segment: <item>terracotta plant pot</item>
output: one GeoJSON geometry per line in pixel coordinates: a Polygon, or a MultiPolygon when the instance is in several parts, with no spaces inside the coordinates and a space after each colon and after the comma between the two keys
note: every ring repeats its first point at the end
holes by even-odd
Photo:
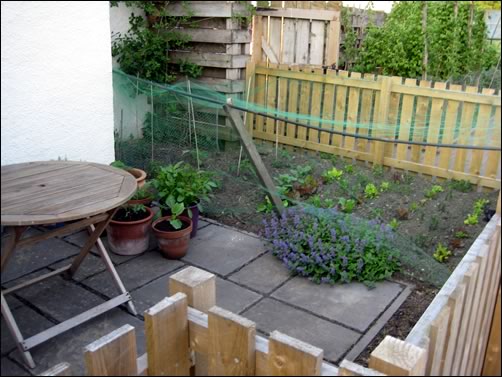
{"type": "Polygon", "coordinates": [[[142,187],[145,183],[146,177],[147,176],[145,171],[142,170],[137,168],[133,168],[126,170],[135,177],[137,182],[137,186],[138,188],[142,187]]]}
{"type": "Polygon", "coordinates": [[[179,259],[185,256],[189,246],[190,234],[192,230],[192,221],[187,216],[181,216],[177,217],[183,222],[183,227],[179,230],[171,230],[172,228],[169,223],[171,216],[165,216],[155,221],[152,225],[153,231],[158,241],[159,247],[165,257],[169,259],[179,259]]]}
{"type": "MultiPolygon", "coordinates": [[[[194,238],[196,236],[198,227],[198,222],[200,215],[199,209],[196,204],[193,204],[188,207],[191,210],[192,214],[191,221],[192,219],[192,230],[190,236],[190,238],[194,238]]],[[[167,208],[162,210],[162,214],[165,216],[170,216],[171,212],[169,208],[167,208]]],[[[185,211],[183,211],[182,216],[189,217],[188,209],[185,209],[185,211]]]]}
{"type": "Polygon", "coordinates": [[[143,253],[148,249],[149,243],[149,234],[150,226],[154,213],[150,208],[146,207],[148,214],[148,216],[143,219],[135,221],[123,221],[111,220],[107,228],[108,243],[109,243],[111,251],[120,255],[135,255],[143,253]]]}
{"type": "Polygon", "coordinates": [[[132,199],[127,202],[128,205],[143,205],[149,208],[153,200],[153,198],[146,198],[144,199],[138,199],[136,200],[132,199]]]}

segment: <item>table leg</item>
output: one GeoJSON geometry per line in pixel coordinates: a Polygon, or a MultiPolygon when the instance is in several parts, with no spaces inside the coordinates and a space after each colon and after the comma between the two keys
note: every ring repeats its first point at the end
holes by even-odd
{"type": "MultiPolygon", "coordinates": [[[[103,243],[100,238],[97,238],[96,244],[98,251],[107,269],[110,273],[112,275],[113,279],[121,294],[128,293],[116,270],[113,264],[103,243]]],[[[130,301],[127,303],[129,311],[132,315],[138,315],[134,305],[132,301],[130,301]]],[[[91,234],[96,231],[94,225],[90,225],[88,228],[89,233],[91,234]]]]}
{"type": "Polygon", "coordinates": [[[8,226],[5,230],[8,236],[8,240],[6,242],[5,246],[2,250],[1,255],[1,271],[3,271],[14,251],[17,243],[21,237],[23,232],[26,230],[27,226],[14,227],[8,226]]]}
{"type": "Polygon", "coordinates": [[[74,259],[70,268],[66,274],[66,277],[71,278],[76,272],[85,258],[86,258],[94,244],[95,244],[106,227],[111,220],[115,213],[116,209],[108,212],[108,217],[103,221],[97,224],[97,226],[94,231],[90,235],[81,250],[77,257],[74,259]]]}
{"type": "Polygon", "coordinates": [[[3,316],[9,331],[12,335],[15,340],[16,345],[20,352],[22,358],[25,362],[31,369],[35,368],[35,364],[32,357],[30,352],[26,351],[23,346],[24,339],[14,319],[3,293],[1,293],[1,312],[3,316]]]}

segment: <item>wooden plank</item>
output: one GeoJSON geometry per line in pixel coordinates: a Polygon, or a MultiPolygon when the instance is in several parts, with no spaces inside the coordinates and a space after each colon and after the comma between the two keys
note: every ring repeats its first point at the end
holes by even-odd
{"type": "Polygon", "coordinates": [[[188,60],[193,63],[205,67],[232,68],[245,68],[246,64],[250,57],[249,55],[237,54],[239,55],[229,55],[225,53],[207,52],[179,51],[175,50],[169,50],[169,59],[175,63],[181,61],[188,60]]]}
{"type": "Polygon", "coordinates": [[[261,47],[266,57],[270,62],[275,64],[279,63],[279,61],[276,54],[273,50],[269,45],[266,40],[264,36],[262,36],[262,42],[261,47]]]}
{"type": "Polygon", "coordinates": [[[296,22],[296,29],[295,52],[295,64],[308,64],[309,45],[310,23],[309,21],[297,19],[296,22]]]}
{"type": "Polygon", "coordinates": [[[464,356],[464,352],[467,347],[466,344],[472,339],[467,339],[467,335],[470,325],[473,306],[474,294],[475,293],[477,276],[479,269],[479,265],[474,262],[469,267],[464,277],[463,281],[466,286],[466,296],[464,302],[459,332],[457,335],[457,340],[455,353],[453,361],[453,366],[452,371],[453,375],[464,375],[464,371],[460,370],[464,356]]]}
{"type": "Polygon", "coordinates": [[[324,48],[325,34],[325,21],[312,21],[311,25],[310,40],[310,45],[309,64],[314,65],[323,65],[324,48]]]}
{"type": "Polygon", "coordinates": [[[349,78],[348,75],[342,75],[338,76],[330,75],[322,75],[314,74],[308,71],[291,70],[285,71],[269,68],[259,65],[256,68],[257,73],[262,74],[279,76],[291,79],[302,80],[306,80],[314,82],[328,83],[348,87],[354,87],[368,89],[379,90],[381,86],[380,81],[376,81],[370,80],[349,78]]]}
{"type": "Polygon", "coordinates": [[[446,90],[434,89],[426,86],[416,87],[411,87],[404,85],[396,85],[393,89],[394,92],[400,93],[433,98],[439,98],[447,100],[453,100],[475,104],[485,104],[495,106],[501,106],[501,96],[490,96],[479,94],[476,92],[467,90],[467,92],[455,91],[450,88],[450,90],[446,90]]]}
{"type": "Polygon", "coordinates": [[[283,334],[275,330],[270,336],[269,343],[269,350],[268,371],[271,376],[282,376],[286,375],[297,376],[302,376],[306,375],[317,376],[321,375],[321,366],[324,352],[320,349],[283,334]]]}
{"type": "MultiPolygon", "coordinates": [[[[488,131],[491,122],[492,106],[488,105],[480,105],[475,127],[473,134],[473,141],[469,144],[479,146],[491,145],[490,139],[488,141],[488,131]]],[[[482,166],[483,158],[485,152],[481,150],[473,150],[470,163],[470,173],[476,175],[480,175],[482,166]]],[[[496,91],[493,89],[483,88],[482,93],[486,95],[493,95],[496,91]]]]}
{"type": "MultiPolygon", "coordinates": [[[[335,90],[335,86],[331,84],[324,84],[324,93],[322,111],[322,118],[325,122],[321,124],[321,127],[331,130],[333,129],[334,103],[335,90]]],[[[322,144],[329,145],[331,137],[330,133],[324,132],[320,132],[320,143],[322,144]]],[[[326,75],[336,75],[336,71],[332,70],[327,70],[326,75]]]]}
{"type": "Polygon", "coordinates": [[[72,376],[70,364],[63,362],[44,372],[39,375],[42,376],[72,376]]]}
{"type": "MultiPolygon", "coordinates": [[[[460,126],[460,131],[458,140],[458,144],[464,145],[468,144],[473,126],[473,122],[477,105],[473,103],[464,102],[463,104],[461,121],[460,126]]],[[[454,168],[455,170],[463,172],[466,164],[467,150],[461,149],[456,152],[454,168]]],[[[465,88],[467,93],[477,93],[478,88],[473,86],[469,86],[465,88]]]]}
{"type": "Polygon", "coordinates": [[[476,262],[479,266],[479,272],[477,276],[474,296],[474,300],[472,306],[473,313],[470,321],[467,336],[467,341],[462,361],[461,369],[465,375],[472,375],[473,366],[476,354],[475,341],[478,338],[481,331],[482,317],[481,309],[486,299],[486,292],[483,292],[483,286],[485,281],[488,259],[488,253],[489,249],[487,243],[483,243],[479,256],[476,258],[476,262]]]}
{"type": "MultiPolygon", "coordinates": [[[[268,76],[267,81],[267,110],[269,110],[273,113],[277,108],[277,76],[268,76]]],[[[276,120],[272,118],[266,118],[266,132],[270,134],[275,135],[276,125],[276,120]]],[[[271,62],[270,65],[273,66],[278,66],[271,62]]]]}
{"type": "MultiPolygon", "coordinates": [[[[428,126],[427,122],[429,118],[428,117],[429,104],[431,99],[430,97],[422,96],[418,96],[416,100],[415,118],[413,131],[412,138],[413,141],[424,141],[424,137],[426,133],[428,126]]],[[[422,151],[423,147],[418,145],[411,145],[410,160],[413,162],[420,163],[422,151]]],[[[420,88],[429,88],[432,82],[424,80],[420,80],[419,85],[420,88]]],[[[419,88],[415,87],[414,89],[419,88]]]]}
{"type": "MultiPolygon", "coordinates": [[[[393,85],[391,77],[383,77],[380,82],[381,86],[380,93],[380,98],[378,110],[378,114],[376,128],[372,134],[373,135],[378,137],[378,136],[382,135],[382,127],[386,126],[388,122],[388,118],[391,94],[393,90],[393,85]]],[[[374,158],[373,163],[376,165],[383,165],[385,154],[385,142],[374,142],[374,158]]]]}
{"type": "MultiPolygon", "coordinates": [[[[254,89],[255,91],[256,104],[264,108],[266,107],[266,76],[262,74],[255,74],[256,81],[256,85],[254,89]]],[[[266,119],[260,115],[255,115],[255,129],[258,131],[264,131],[264,126],[266,119]]]]}
{"type": "Polygon", "coordinates": [[[209,354],[209,375],[228,376],[251,376],[255,374],[255,349],[256,323],[218,307],[214,307],[209,311],[208,318],[209,354]]]}
{"type": "MultiPolygon", "coordinates": [[[[297,114],[299,110],[298,109],[298,100],[300,84],[299,80],[289,80],[289,85],[288,112],[290,113],[297,114]]],[[[287,137],[295,140],[297,131],[297,126],[291,124],[287,124],[287,137]]],[[[291,70],[295,71],[299,71],[299,66],[291,66],[291,70]]],[[[293,120],[298,120],[297,118],[293,120]]]]}
{"type": "Polygon", "coordinates": [[[176,17],[188,16],[195,17],[210,17],[229,18],[237,14],[246,14],[247,11],[245,2],[235,4],[231,3],[219,2],[217,7],[214,3],[208,1],[197,1],[199,2],[191,1],[187,4],[182,3],[184,2],[171,2],[166,5],[166,10],[169,16],[176,17]]]}
{"type": "Polygon", "coordinates": [[[135,329],[129,325],[125,325],[118,329],[85,347],[84,356],[87,373],[91,376],[133,376],[137,374],[137,369],[136,358],[137,360],[135,329]]]}
{"type": "Polygon", "coordinates": [[[377,371],[367,368],[361,366],[355,363],[351,362],[347,360],[343,360],[340,364],[339,371],[339,376],[384,376],[386,375],[377,371]]]}
{"type": "Polygon", "coordinates": [[[187,28],[179,30],[179,32],[189,37],[191,42],[218,43],[228,44],[245,43],[250,43],[252,39],[251,36],[251,29],[239,30],[211,29],[207,28],[187,28]]]}
{"type": "Polygon", "coordinates": [[[209,309],[216,305],[215,282],[215,275],[200,269],[193,267],[188,267],[177,273],[172,275],[169,279],[169,294],[172,296],[178,293],[184,293],[187,297],[187,301],[189,306],[206,313],[210,310],[209,309]]]}
{"type": "MultiPolygon", "coordinates": [[[[323,85],[319,83],[312,83],[312,90],[310,116],[317,118],[321,118],[321,106],[322,102],[321,101],[322,95],[323,85]]],[[[308,140],[311,141],[319,142],[319,138],[320,136],[319,131],[310,129],[308,131],[308,140]]],[[[322,75],[324,70],[321,68],[313,68],[311,72],[322,75]]],[[[312,121],[311,124],[312,125],[320,128],[321,124],[319,121],[312,121]]]]}
{"type": "MultiPolygon", "coordinates": [[[[246,81],[237,79],[238,80],[233,80],[220,78],[206,77],[199,77],[197,80],[212,87],[215,91],[226,93],[243,93],[247,90],[245,90],[246,81]]],[[[245,70],[248,70],[249,65],[247,65],[245,70]]]]}
{"type": "MultiPolygon", "coordinates": [[[[279,59],[282,55],[281,45],[282,25],[282,18],[270,18],[269,29],[269,37],[268,42],[271,49],[277,58],[277,63],[283,63],[279,59]]],[[[279,66],[275,66],[276,69],[279,66]]]]}
{"type": "Polygon", "coordinates": [[[311,9],[280,8],[270,8],[266,10],[259,10],[255,13],[261,16],[280,17],[303,20],[312,20],[329,21],[333,20],[338,19],[340,12],[334,11],[311,9]]]}
{"type": "MultiPolygon", "coordinates": [[[[311,89],[312,83],[309,81],[303,80],[300,81],[300,85],[299,112],[300,116],[306,117],[306,116],[310,115],[311,95],[311,89]]],[[[297,138],[300,140],[307,140],[307,136],[308,132],[305,127],[297,126],[297,138]]],[[[304,118],[299,121],[309,124],[310,122],[304,118]]],[[[309,69],[306,67],[300,68],[304,71],[309,69]]]]}
{"type": "Polygon", "coordinates": [[[187,296],[182,293],[176,293],[174,296],[164,299],[144,313],[146,340],[146,344],[148,363],[148,371],[150,375],[165,376],[185,376],[189,375],[191,365],[189,347],[188,319],[187,318],[187,296]]]}
{"type": "MultiPolygon", "coordinates": [[[[390,95],[389,106],[388,118],[387,125],[387,129],[385,132],[387,139],[394,140],[399,131],[400,113],[400,108],[401,94],[393,92],[392,91],[390,95]]],[[[396,145],[390,142],[385,144],[384,152],[384,156],[394,157],[396,145]]],[[[391,77],[392,85],[399,85],[402,81],[402,77],[393,76],[391,77]]]]}
{"type": "Polygon", "coordinates": [[[421,376],[425,375],[425,371],[427,358],[427,351],[414,345],[386,335],[384,339],[370,355],[369,364],[370,368],[390,376],[421,376]]]}
{"type": "MultiPolygon", "coordinates": [[[[442,144],[453,144],[457,122],[458,114],[460,105],[460,101],[448,100],[447,105],[445,120],[443,131],[442,144]]],[[[438,166],[444,169],[449,169],[451,163],[452,149],[450,148],[440,148],[440,156],[438,166]]],[[[462,85],[458,85],[450,84],[450,90],[456,91],[460,91],[462,89],[462,85]]]]}
{"type": "Polygon", "coordinates": [[[341,30],[341,25],[339,20],[339,16],[337,16],[337,20],[333,20],[329,21],[327,33],[328,33],[326,47],[326,65],[330,67],[334,67],[338,68],[339,56],[339,51],[341,30]]]}
{"type": "MultiPolygon", "coordinates": [[[[341,132],[345,129],[345,117],[347,109],[346,108],[346,99],[348,91],[348,88],[343,86],[335,86],[336,90],[336,96],[334,114],[334,130],[341,132]]],[[[333,134],[331,139],[334,146],[341,148],[343,145],[343,141],[344,137],[341,135],[333,134]]],[[[339,71],[338,74],[340,77],[344,78],[348,77],[348,71],[339,71]]]]}
{"type": "Polygon", "coordinates": [[[293,19],[284,18],[283,23],[283,41],[281,57],[281,62],[287,64],[291,64],[295,62],[295,53],[296,29],[296,21],[293,19]]]}
{"type": "Polygon", "coordinates": [[[259,179],[267,191],[267,194],[270,198],[276,209],[281,214],[284,208],[284,207],[281,199],[277,196],[277,191],[274,183],[262,161],[260,156],[257,151],[252,139],[245,130],[245,127],[239,114],[236,110],[225,104],[224,109],[228,115],[234,128],[241,138],[244,149],[255,168],[259,179]]]}
{"type": "Polygon", "coordinates": [[[252,21],[252,54],[251,59],[253,63],[257,64],[262,62],[262,46],[261,48],[262,37],[267,35],[263,35],[263,17],[258,15],[254,15],[252,21]]]}
{"type": "MultiPolygon", "coordinates": [[[[354,134],[358,133],[359,130],[357,124],[358,116],[358,112],[360,93],[360,88],[354,88],[350,87],[348,94],[348,104],[346,122],[346,132],[354,134]]],[[[344,148],[351,150],[355,150],[355,143],[356,139],[352,137],[345,137],[344,148]]],[[[361,79],[361,74],[357,72],[352,72],[351,75],[352,78],[361,79]]]]}
{"type": "MultiPolygon", "coordinates": [[[[415,97],[411,95],[403,95],[402,103],[401,120],[399,132],[399,140],[410,140],[411,128],[412,126],[415,97]]],[[[398,144],[396,152],[396,159],[401,160],[406,160],[408,156],[409,145],[403,144],[398,144]]],[[[416,79],[405,79],[405,85],[412,86],[416,86],[416,79]]]]}
{"type": "MultiPolygon", "coordinates": [[[[487,177],[493,178],[497,178],[498,169],[499,169],[501,158],[501,152],[489,151],[487,153],[487,161],[485,170],[483,175],[487,177]]],[[[493,118],[494,123],[490,138],[491,142],[491,145],[495,146],[500,147],[501,143],[501,119],[502,119],[500,106],[495,108],[494,120],[493,118]]]]}
{"type": "MultiPolygon", "coordinates": [[[[435,143],[439,143],[440,130],[443,111],[445,106],[445,101],[441,99],[434,98],[432,101],[431,114],[427,132],[427,142],[437,144],[435,143]]],[[[436,147],[427,146],[425,149],[424,164],[433,166],[436,165],[436,157],[438,153],[438,148],[436,147]]],[[[446,89],[446,83],[437,82],[433,85],[435,89],[446,89]]]]}
{"type": "Polygon", "coordinates": [[[487,350],[482,372],[482,376],[497,376],[501,374],[501,301],[501,291],[499,286],[497,297],[497,301],[491,327],[487,350]]]}
{"type": "MultiPolygon", "coordinates": [[[[281,112],[286,112],[288,103],[287,104],[288,88],[288,80],[284,78],[279,77],[277,81],[278,81],[278,110],[281,112]]],[[[277,121],[277,131],[280,135],[284,135],[286,131],[286,124],[282,121],[277,121]]],[[[283,64],[278,67],[281,69],[287,70],[288,66],[287,64],[283,64]]]]}
{"type": "MultiPolygon", "coordinates": [[[[359,122],[361,126],[358,131],[358,134],[365,136],[369,135],[370,124],[372,115],[373,107],[373,90],[361,89],[361,108],[359,116],[359,122]]],[[[356,139],[356,149],[360,151],[367,152],[369,144],[367,140],[363,139],[356,139]]],[[[374,80],[375,75],[371,74],[365,74],[364,77],[365,80],[374,80]]]]}
{"type": "Polygon", "coordinates": [[[426,369],[426,375],[434,376],[439,375],[441,367],[443,362],[442,358],[443,352],[446,346],[447,331],[449,326],[450,308],[447,306],[442,308],[439,314],[431,324],[429,336],[429,342],[428,355],[426,369]]]}

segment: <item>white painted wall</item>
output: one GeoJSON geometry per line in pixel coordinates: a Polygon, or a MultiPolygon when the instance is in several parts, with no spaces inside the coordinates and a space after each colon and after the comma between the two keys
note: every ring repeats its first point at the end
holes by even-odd
{"type": "MultiPolygon", "coordinates": [[[[128,94],[116,89],[114,92],[114,102],[113,100],[115,119],[115,131],[121,138],[126,140],[131,137],[136,138],[142,137],[142,128],[145,117],[151,108],[145,95],[139,95],[132,99],[128,94]]],[[[144,11],[136,7],[127,7],[123,2],[119,2],[118,6],[110,8],[110,25],[112,37],[116,37],[119,32],[123,37],[130,28],[129,19],[131,13],[145,17],[144,11]]],[[[113,59],[113,67],[119,69],[120,67],[115,56],[113,59]]]]}
{"type": "Polygon", "coordinates": [[[107,163],[114,161],[112,67],[109,16],[109,2],[67,1],[63,2],[49,1],[1,1],[1,165],[28,161],[57,159],[80,160],[107,163]]]}

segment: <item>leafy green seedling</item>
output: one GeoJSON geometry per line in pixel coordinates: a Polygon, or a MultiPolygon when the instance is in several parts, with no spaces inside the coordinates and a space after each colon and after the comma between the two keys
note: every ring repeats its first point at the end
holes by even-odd
{"type": "Polygon", "coordinates": [[[370,184],[367,184],[364,191],[365,197],[370,199],[375,198],[377,197],[379,192],[377,188],[373,183],[368,183],[370,184]]]}
{"type": "Polygon", "coordinates": [[[395,229],[396,231],[399,225],[399,221],[395,218],[393,218],[388,225],[389,225],[391,229],[395,231],[395,229]]]}
{"type": "Polygon", "coordinates": [[[338,204],[340,208],[341,211],[347,213],[352,213],[356,205],[356,201],[354,199],[350,199],[340,198],[338,202],[338,204]]]}
{"type": "Polygon", "coordinates": [[[448,259],[452,254],[450,250],[449,250],[444,246],[440,243],[439,243],[433,255],[434,259],[441,263],[442,263],[448,260],[448,259]]]}
{"type": "Polygon", "coordinates": [[[429,199],[435,199],[439,193],[443,192],[445,190],[439,185],[434,185],[428,190],[424,193],[424,196],[429,199]]]}
{"type": "Polygon", "coordinates": [[[332,169],[325,171],[322,175],[323,178],[326,183],[330,183],[336,180],[340,180],[343,174],[343,170],[339,170],[335,167],[332,168],[332,169]]]}
{"type": "Polygon", "coordinates": [[[386,181],[382,182],[380,186],[380,190],[381,192],[385,192],[389,190],[390,188],[390,183],[386,181]]]}

